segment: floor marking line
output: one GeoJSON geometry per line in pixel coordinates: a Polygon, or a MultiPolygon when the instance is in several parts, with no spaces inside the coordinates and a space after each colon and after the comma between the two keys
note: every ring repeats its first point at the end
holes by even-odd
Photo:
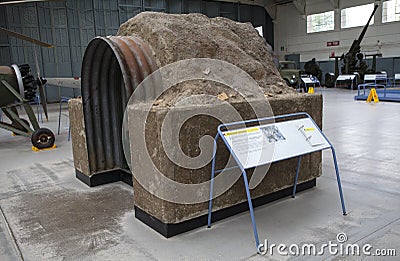
{"type": "Polygon", "coordinates": [[[393,220],[390,222],[380,227],[361,238],[354,242],[357,243],[366,238],[379,231],[384,229],[394,223],[398,221],[400,221],[400,218],[395,218],[397,219],[393,220]]]}
{"type": "Polygon", "coordinates": [[[7,232],[8,232],[10,237],[11,237],[12,244],[15,250],[22,261],[24,260],[22,253],[15,237],[13,231],[12,231],[7,219],[1,206],[0,205],[0,210],[1,216],[5,223],[6,229],[7,227],[7,232]]]}

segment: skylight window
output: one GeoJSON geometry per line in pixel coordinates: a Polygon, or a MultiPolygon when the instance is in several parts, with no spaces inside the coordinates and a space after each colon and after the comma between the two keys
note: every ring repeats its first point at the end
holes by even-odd
{"type": "Polygon", "coordinates": [[[391,0],[383,2],[382,18],[382,22],[384,23],[391,22],[400,21],[400,0],[391,0]]]}
{"type": "Polygon", "coordinates": [[[307,33],[312,33],[325,31],[334,30],[334,11],[329,11],[327,12],[309,15],[307,17],[307,33]]]}
{"type": "MultiPolygon", "coordinates": [[[[374,9],[374,3],[363,5],[342,9],[341,12],[341,28],[350,28],[354,27],[363,26],[368,22],[368,20],[374,9]]],[[[374,17],[373,17],[370,23],[370,25],[374,24],[374,17]]]]}

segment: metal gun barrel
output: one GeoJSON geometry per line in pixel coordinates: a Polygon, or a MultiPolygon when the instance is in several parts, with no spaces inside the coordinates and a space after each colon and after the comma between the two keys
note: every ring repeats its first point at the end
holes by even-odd
{"type": "Polygon", "coordinates": [[[367,23],[364,27],[360,35],[357,40],[354,41],[350,49],[349,53],[352,52],[354,52],[357,47],[361,44],[361,42],[363,39],[369,26],[370,22],[372,19],[379,5],[375,5],[374,9],[367,23]]]}

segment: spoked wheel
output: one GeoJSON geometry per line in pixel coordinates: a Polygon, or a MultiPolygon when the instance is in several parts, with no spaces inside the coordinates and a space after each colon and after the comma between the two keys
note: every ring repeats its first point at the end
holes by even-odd
{"type": "Polygon", "coordinates": [[[34,146],[39,149],[44,149],[53,147],[55,141],[55,137],[52,131],[46,128],[41,128],[34,131],[31,137],[31,141],[33,145],[34,146]]]}

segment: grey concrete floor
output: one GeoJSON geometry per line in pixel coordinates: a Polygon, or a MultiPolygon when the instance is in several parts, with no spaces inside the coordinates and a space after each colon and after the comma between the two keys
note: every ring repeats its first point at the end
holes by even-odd
{"type": "MultiPolygon", "coordinates": [[[[316,89],[324,94],[324,131],[336,148],[348,213],[347,217],[342,215],[331,155],[329,150],[323,153],[323,175],[318,179],[316,188],[298,194],[295,199],[285,198],[257,208],[255,212],[260,240],[268,239],[268,244],[297,244],[301,247],[305,244],[315,244],[319,247],[330,241],[336,243],[336,235],[341,232],[346,233],[348,240],[345,244],[372,245],[371,253],[378,249],[395,249],[398,257],[331,255],[328,250],[323,256],[282,256],[275,250],[273,256],[256,254],[249,212],[243,213],[215,223],[211,229],[203,227],[169,239],[164,238],[134,218],[132,188],[122,183],[115,183],[90,189],[75,179],[71,148],[71,143],[67,141],[67,132],[64,119],[61,135],[57,136],[57,150],[32,152],[29,139],[22,137],[13,137],[5,131],[0,132],[0,260],[215,260],[286,260],[290,259],[313,260],[400,260],[400,103],[367,104],[353,100],[355,92],[347,90],[316,89]]],[[[58,117],[57,106],[51,106],[50,121],[43,124],[56,131],[58,117]]]]}

